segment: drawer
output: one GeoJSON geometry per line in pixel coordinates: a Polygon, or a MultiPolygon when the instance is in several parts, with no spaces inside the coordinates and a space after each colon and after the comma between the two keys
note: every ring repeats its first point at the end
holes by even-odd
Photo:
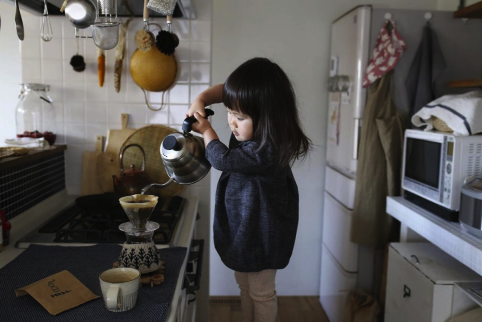
{"type": "Polygon", "coordinates": [[[433,293],[435,284],[412,265],[393,249],[389,247],[389,258],[385,310],[385,321],[431,321],[431,312],[433,301],[433,293]]]}
{"type": "Polygon", "coordinates": [[[328,166],[326,167],[325,182],[325,190],[329,192],[334,198],[342,203],[346,207],[351,210],[353,209],[355,197],[355,180],[348,177],[328,166]]]}
{"type": "Polygon", "coordinates": [[[322,244],[321,278],[320,281],[320,301],[331,322],[337,322],[344,321],[344,316],[347,299],[349,292],[356,289],[357,274],[345,272],[337,263],[326,247],[322,244]]]}
{"type": "Polygon", "coordinates": [[[346,272],[357,272],[358,260],[358,245],[350,241],[350,232],[352,216],[352,211],[346,208],[329,194],[325,192],[324,197],[323,228],[323,243],[329,250],[333,256],[346,272]]]}

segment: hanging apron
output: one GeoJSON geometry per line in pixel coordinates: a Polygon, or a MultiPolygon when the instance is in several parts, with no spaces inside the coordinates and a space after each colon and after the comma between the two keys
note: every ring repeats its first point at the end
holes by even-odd
{"type": "Polygon", "coordinates": [[[394,72],[391,71],[377,80],[369,87],[367,103],[364,113],[356,180],[355,200],[351,230],[351,238],[352,242],[369,247],[382,248],[390,241],[398,238],[399,230],[399,223],[386,213],[386,196],[400,196],[401,184],[401,168],[403,144],[403,125],[391,96],[391,80],[394,72]]]}

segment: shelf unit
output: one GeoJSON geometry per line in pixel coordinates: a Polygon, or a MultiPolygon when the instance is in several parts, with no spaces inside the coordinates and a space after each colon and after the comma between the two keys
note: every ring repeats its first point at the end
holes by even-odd
{"type": "MultiPolygon", "coordinates": [[[[482,19],[482,1],[478,2],[454,12],[453,16],[454,18],[477,19],[482,19]]],[[[478,79],[474,79],[460,80],[452,81],[449,83],[449,87],[454,88],[467,88],[482,87],[482,78],[478,79]]]]}
{"type": "Polygon", "coordinates": [[[456,11],[454,13],[453,17],[456,18],[461,18],[474,19],[472,18],[481,19],[482,17],[482,1],[479,1],[479,2],[456,11]]]}
{"type": "Polygon", "coordinates": [[[460,80],[454,81],[449,82],[449,87],[454,88],[480,87],[482,87],[482,78],[479,79],[464,80],[460,80]]]}

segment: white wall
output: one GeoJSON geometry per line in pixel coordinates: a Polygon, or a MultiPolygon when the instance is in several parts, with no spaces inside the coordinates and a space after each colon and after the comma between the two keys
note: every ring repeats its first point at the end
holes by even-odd
{"type": "MultiPolygon", "coordinates": [[[[298,97],[301,120],[306,133],[317,146],[305,163],[296,165],[293,169],[299,188],[300,196],[300,220],[297,239],[291,262],[286,269],[279,271],[277,278],[277,290],[280,295],[319,295],[322,212],[322,203],[324,176],[327,100],[326,82],[328,77],[330,30],[332,21],[355,6],[370,3],[379,7],[409,9],[434,10],[437,6],[437,0],[374,0],[370,1],[356,0],[213,0],[212,78],[213,84],[224,82],[226,78],[240,63],[255,56],[264,56],[272,59],[281,65],[291,79],[298,97]]],[[[238,295],[239,291],[232,272],[223,265],[211,243],[210,295],[238,295]]],[[[213,108],[217,111],[213,121],[222,141],[228,142],[229,129],[226,125],[226,117],[223,106],[213,108]]],[[[220,173],[212,170],[211,193],[211,205],[214,205],[214,194],[220,173]]]]}
{"type": "Polygon", "coordinates": [[[15,110],[18,100],[18,96],[20,88],[21,78],[20,49],[19,41],[17,37],[14,19],[15,12],[14,8],[11,4],[5,3],[0,1],[0,10],[2,22],[0,33],[0,121],[0,146],[4,146],[4,140],[8,138],[14,138],[16,134],[15,115],[15,110]]]}

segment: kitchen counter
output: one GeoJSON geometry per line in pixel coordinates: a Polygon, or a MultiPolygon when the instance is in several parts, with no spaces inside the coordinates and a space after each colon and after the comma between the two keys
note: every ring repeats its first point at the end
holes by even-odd
{"type": "Polygon", "coordinates": [[[12,157],[7,157],[0,160],[0,170],[10,168],[8,167],[14,166],[39,159],[54,154],[67,150],[67,145],[54,145],[50,149],[40,150],[42,149],[34,150],[30,149],[28,154],[22,156],[12,157]]]}
{"type": "MultiPolygon", "coordinates": [[[[33,230],[39,227],[46,222],[58,212],[72,203],[77,196],[68,196],[64,190],[43,201],[10,221],[12,225],[10,244],[0,252],[0,268],[4,266],[22,253],[26,249],[21,249],[15,248],[16,241],[33,230]]],[[[179,314],[184,309],[179,309],[177,305],[184,306],[184,303],[179,301],[184,297],[182,287],[183,287],[184,275],[189,255],[189,249],[191,244],[199,201],[197,197],[195,198],[188,198],[183,214],[184,218],[178,240],[177,246],[189,248],[182,265],[177,282],[175,291],[167,319],[167,321],[175,321],[179,314]]]]}
{"type": "Polygon", "coordinates": [[[9,245],[3,248],[3,250],[0,254],[0,268],[1,268],[11,261],[26,249],[19,249],[15,247],[16,242],[27,234],[35,229],[40,227],[64,208],[73,203],[78,196],[67,195],[66,189],[44,200],[21,214],[10,220],[12,226],[9,245]]]}

